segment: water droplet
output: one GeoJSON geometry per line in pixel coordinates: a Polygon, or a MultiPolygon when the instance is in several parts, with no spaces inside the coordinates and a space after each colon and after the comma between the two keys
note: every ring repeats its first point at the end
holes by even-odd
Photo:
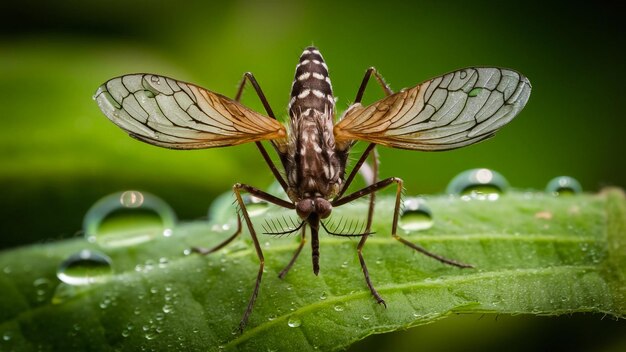
{"type": "Polygon", "coordinates": [[[176,222],[176,215],[169,205],[154,195],[137,191],[127,191],[109,195],[96,202],[86,213],[83,223],[83,228],[88,241],[97,243],[103,247],[120,247],[134,245],[145,242],[160,236],[169,237],[176,222]]]}
{"type": "Polygon", "coordinates": [[[367,315],[363,315],[362,318],[362,319],[366,320],[370,320],[371,316],[366,314],[367,315]]]}
{"type": "Polygon", "coordinates": [[[319,300],[326,300],[327,298],[326,292],[322,292],[319,298],[321,299],[319,300]]]}
{"type": "Polygon", "coordinates": [[[266,212],[268,208],[268,202],[258,198],[251,195],[246,195],[243,199],[245,205],[249,216],[252,217],[260,215],[266,212]]]}
{"type": "Polygon", "coordinates": [[[2,337],[3,341],[9,341],[11,340],[13,335],[12,332],[8,331],[4,333],[2,337]]]}
{"type": "Polygon", "coordinates": [[[404,200],[404,210],[400,218],[399,226],[406,231],[416,231],[428,229],[433,226],[432,212],[423,199],[419,198],[408,198],[404,200]]]}
{"type": "Polygon", "coordinates": [[[575,179],[571,177],[567,176],[560,176],[554,178],[548,182],[545,191],[556,196],[568,195],[582,193],[582,187],[579,182],[575,179]]]}
{"type": "Polygon", "coordinates": [[[111,261],[109,257],[99,252],[90,250],[83,250],[70,256],[60,264],[57,270],[57,277],[66,284],[75,285],[87,285],[92,283],[103,282],[107,280],[112,273],[111,261]]]}
{"type": "Polygon", "coordinates": [[[170,305],[167,304],[163,306],[162,309],[164,313],[169,313],[173,311],[173,307],[170,305]]]}
{"type": "Polygon", "coordinates": [[[505,192],[508,188],[508,183],[502,175],[495,171],[483,168],[479,169],[471,169],[463,172],[454,177],[448,185],[446,191],[448,194],[459,195],[464,200],[469,200],[473,199],[482,200],[497,200],[501,194],[505,192]]]}
{"type": "Polygon", "coordinates": [[[348,263],[349,262],[345,261],[341,264],[341,268],[345,269],[346,268],[348,267],[348,263]]]}
{"type": "Polygon", "coordinates": [[[33,285],[35,289],[36,296],[35,298],[38,302],[42,302],[45,301],[51,287],[51,281],[46,278],[39,278],[35,280],[34,279],[33,285]]]}
{"type": "Polygon", "coordinates": [[[151,79],[151,82],[156,84],[160,84],[160,77],[156,76],[151,76],[150,81],[151,79]]]}
{"type": "Polygon", "coordinates": [[[150,331],[145,334],[145,338],[148,340],[152,340],[156,338],[158,334],[157,335],[156,331],[150,331]]]}
{"type": "Polygon", "coordinates": [[[293,317],[288,320],[288,326],[293,328],[294,327],[300,327],[301,325],[301,320],[297,318],[293,317]]]}
{"type": "Polygon", "coordinates": [[[336,305],[332,308],[337,312],[341,312],[345,310],[343,309],[345,309],[343,305],[336,305]]]}

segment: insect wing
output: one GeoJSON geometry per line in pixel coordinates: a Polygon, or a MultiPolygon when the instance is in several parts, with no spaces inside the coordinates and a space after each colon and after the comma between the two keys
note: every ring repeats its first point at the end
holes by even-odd
{"type": "Polygon", "coordinates": [[[275,120],[257,113],[229,98],[194,85],[162,76],[147,74],[132,74],[113,78],[98,88],[94,97],[103,113],[113,122],[127,132],[133,137],[150,144],[173,149],[195,149],[228,146],[263,140],[281,139],[286,136],[285,127],[275,120]]]}
{"type": "Polygon", "coordinates": [[[356,104],[350,107],[333,129],[338,145],[346,145],[353,140],[362,140],[396,148],[430,151],[449,150],[469,145],[490,137],[500,128],[511,120],[522,110],[529,98],[531,90],[530,82],[526,77],[512,70],[499,68],[464,68],[430,80],[414,87],[402,90],[366,107],[356,104]]]}

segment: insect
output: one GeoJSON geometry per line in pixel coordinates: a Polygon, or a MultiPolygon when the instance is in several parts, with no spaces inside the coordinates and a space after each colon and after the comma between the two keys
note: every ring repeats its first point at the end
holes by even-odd
{"type": "Polygon", "coordinates": [[[367,70],[353,102],[338,120],[327,65],[316,47],[307,47],[302,53],[296,68],[288,109],[290,119],[286,125],[280,124],[252,72],[245,73],[234,100],[192,84],[153,74],[130,74],[111,79],[98,88],[94,97],[103,113],[114,123],[140,141],[170,149],[192,149],[222,147],[254,142],[273,174],[290,199],[284,200],[246,184],[236,183],[233,188],[239,210],[237,231],[213,249],[194,248],[199,254],[209,254],[224,247],[241,233],[243,219],[250,233],[260,264],[253,291],[239,326],[242,331],[251,313],[259,291],[264,267],[264,258],[257,234],[248,214],[242,192],[284,208],[295,210],[300,220],[299,226],[279,234],[301,231],[301,240],[292,258],[278,276],[283,279],[298,257],[305,243],[306,228],[310,228],[313,273],[319,273],[319,237],[320,227],[332,235],[360,237],[357,252],[366,283],[375,300],[386,307],[385,302],[372,283],[362,251],[370,233],[374,210],[375,192],[390,186],[396,189],[391,236],[412,249],[448,265],[464,268],[472,266],[433,253],[399,236],[397,232],[403,182],[397,176],[377,181],[378,162],[375,150],[376,145],[413,150],[438,151],[460,148],[487,139],[519,113],[528,101],[531,89],[530,80],[513,70],[487,67],[474,67],[457,70],[394,93],[374,67],[367,70]],[[369,195],[369,205],[365,230],[361,233],[340,233],[328,228],[325,222],[334,208],[369,195]],[[364,188],[346,195],[348,188],[369,156],[372,160],[373,182],[364,188]],[[238,103],[247,83],[252,84],[266,111],[267,117],[238,103]],[[387,96],[368,106],[361,105],[362,97],[372,74],[387,96]],[[346,176],[346,166],[350,150],[358,140],[369,143],[355,165],[346,176]],[[273,162],[261,141],[268,141],[278,155],[284,169],[284,175],[273,162]]]}

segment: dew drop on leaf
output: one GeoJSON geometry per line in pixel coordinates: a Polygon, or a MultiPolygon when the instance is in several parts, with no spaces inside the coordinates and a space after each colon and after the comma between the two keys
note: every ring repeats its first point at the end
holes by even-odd
{"type": "Polygon", "coordinates": [[[571,177],[567,176],[558,176],[549,181],[546,187],[545,192],[557,196],[577,194],[582,192],[582,187],[579,182],[575,179],[571,177]]]}
{"type": "Polygon", "coordinates": [[[497,200],[509,187],[507,180],[499,172],[484,168],[467,170],[454,177],[447,186],[446,193],[459,196],[464,200],[497,200]]]}
{"type": "Polygon", "coordinates": [[[167,304],[163,306],[162,309],[164,313],[171,313],[173,311],[173,307],[170,305],[167,304]]]}
{"type": "Polygon", "coordinates": [[[176,224],[176,215],[170,206],[159,198],[148,193],[131,190],[108,195],[96,202],[87,212],[83,221],[83,230],[88,241],[109,248],[131,246],[151,240],[160,236],[168,237],[172,235],[172,230],[176,224]]]}
{"type": "Polygon", "coordinates": [[[332,308],[337,312],[341,312],[345,310],[343,309],[345,309],[343,305],[336,305],[332,308]]]}
{"type": "MultiPolygon", "coordinates": [[[[433,219],[432,212],[423,199],[417,198],[408,198],[404,200],[404,210],[400,218],[399,226],[406,231],[416,231],[428,229],[433,226],[433,219]]],[[[375,263],[380,264],[378,260],[375,263]]]]}
{"type": "Polygon", "coordinates": [[[85,285],[102,282],[106,281],[113,272],[110,258],[104,254],[93,250],[83,250],[71,255],[58,266],[57,273],[57,277],[63,282],[70,285],[85,285]]]}
{"type": "Polygon", "coordinates": [[[301,325],[301,320],[297,318],[293,318],[293,317],[288,320],[288,326],[293,328],[294,327],[300,327],[301,325]]]}

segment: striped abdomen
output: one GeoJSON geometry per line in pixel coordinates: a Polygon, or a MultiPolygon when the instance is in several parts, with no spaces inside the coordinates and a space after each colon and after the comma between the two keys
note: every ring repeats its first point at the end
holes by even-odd
{"type": "Polygon", "coordinates": [[[296,70],[291,92],[291,98],[289,106],[289,113],[292,119],[302,115],[311,115],[314,110],[323,113],[327,113],[332,119],[335,104],[328,69],[321,54],[316,48],[311,46],[305,49],[300,57],[296,70]]]}

